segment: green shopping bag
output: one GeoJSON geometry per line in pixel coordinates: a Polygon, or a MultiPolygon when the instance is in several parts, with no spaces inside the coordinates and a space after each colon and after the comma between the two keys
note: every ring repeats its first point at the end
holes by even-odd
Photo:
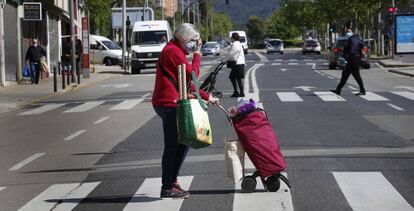
{"type": "Polygon", "coordinates": [[[192,75],[193,82],[194,81],[197,99],[180,99],[177,104],[177,115],[178,137],[179,142],[192,148],[200,148],[208,146],[212,144],[212,133],[206,106],[204,102],[201,98],[199,93],[198,84],[195,73],[193,70],[192,75]]]}

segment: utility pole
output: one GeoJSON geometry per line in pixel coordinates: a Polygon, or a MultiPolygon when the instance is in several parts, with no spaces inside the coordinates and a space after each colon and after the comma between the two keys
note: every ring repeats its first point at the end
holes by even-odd
{"type": "Polygon", "coordinates": [[[161,13],[162,17],[162,20],[164,20],[164,0],[161,0],[161,11],[162,15],[161,13]]]}
{"type": "Polygon", "coordinates": [[[176,16],[175,18],[176,14],[177,8],[176,6],[176,2],[175,1],[177,0],[173,0],[173,28],[175,31],[176,25],[176,16]]]}
{"type": "Polygon", "coordinates": [[[122,28],[123,32],[122,45],[123,45],[122,50],[122,70],[123,68],[126,72],[126,45],[127,47],[126,38],[126,0],[123,0],[122,9],[122,28]]]}
{"type": "Polygon", "coordinates": [[[75,76],[74,72],[76,69],[76,52],[75,45],[74,26],[74,6],[73,1],[75,0],[70,0],[69,11],[70,9],[70,23],[71,27],[70,27],[71,51],[71,72],[72,82],[76,82],[74,80],[75,76]]]}
{"type": "Polygon", "coordinates": [[[4,42],[4,19],[3,15],[4,5],[5,1],[4,3],[0,3],[0,85],[4,87],[5,85],[5,59],[4,42]]]}

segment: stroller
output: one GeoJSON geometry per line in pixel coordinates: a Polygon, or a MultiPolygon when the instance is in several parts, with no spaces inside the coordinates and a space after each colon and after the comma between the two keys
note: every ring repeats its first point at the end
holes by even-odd
{"type": "MultiPolygon", "coordinates": [[[[249,112],[244,113],[232,118],[226,108],[221,104],[218,105],[225,113],[230,123],[233,123],[234,128],[245,151],[253,163],[257,170],[252,175],[244,176],[242,179],[241,187],[243,192],[250,193],[255,191],[257,183],[256,177],[260,177],[265,189],[270,192],[275,192],[279,190],[281,179],[290,189],[291,187],[287,178],[280,173],[287,168],[285,160],[279,146],[277,137],[272,128],[264,110],[259,108],[255,108],[249,112]]],[[[206,79],[200,89],[220,97],[223,95],[215,89],[216,76],[225,63],[220,63],[212,73],[206,79]]]]}

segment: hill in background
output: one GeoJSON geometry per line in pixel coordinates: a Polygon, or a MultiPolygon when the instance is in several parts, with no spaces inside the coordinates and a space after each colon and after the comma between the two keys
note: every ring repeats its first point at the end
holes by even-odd
{"type": "Polygon", "coordinates": [[[214,0],[214,12],[223,12],[229,15],[233,22],[235,29],[240,29],[244,28],[250,16],[254,15],[260,17],[265,20],[274,13],[279,6],[279,0],[229,0],[229,4],[227,6],[225,0],[214,0]]]}

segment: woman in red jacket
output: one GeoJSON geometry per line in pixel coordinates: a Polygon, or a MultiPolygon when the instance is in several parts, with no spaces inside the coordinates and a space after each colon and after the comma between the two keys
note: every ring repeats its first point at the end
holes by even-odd
{"type": "MultiPolygon", "coordinates": [[[[189,148],[185,145],[179,144],[178,141],[176,113],[177,102],[179,98],[179,94],[177,90],[178,78],[178,65],[186,64],[187,79],[191,79],[191,72],[194,70],[198,78],[200,71],[200,50],[202,42],[199,34],[196,28],[193,24],[185,23],[178,26],[174,32],[172,40],[166,45],[162,51],[158,61],[157,66],[155,86],[152,99],[152,103],[155,111],[162,118],[164,137],[164,150],[162,158],[162,186],[160,196],[162,198],[186,198],[190,195],[188,191],[182,189],[177,180],[180,168],[185,158],[189,148]],[[185,56],[193,53],[192,63],[190,64],[185,56]]],[[[209,103],[215,104],[219,103],[217,99],[200,90],[201,97],[209,103]]],[[[194,86],[192,83],[191,90],[194,91],[194,86]]]]}

